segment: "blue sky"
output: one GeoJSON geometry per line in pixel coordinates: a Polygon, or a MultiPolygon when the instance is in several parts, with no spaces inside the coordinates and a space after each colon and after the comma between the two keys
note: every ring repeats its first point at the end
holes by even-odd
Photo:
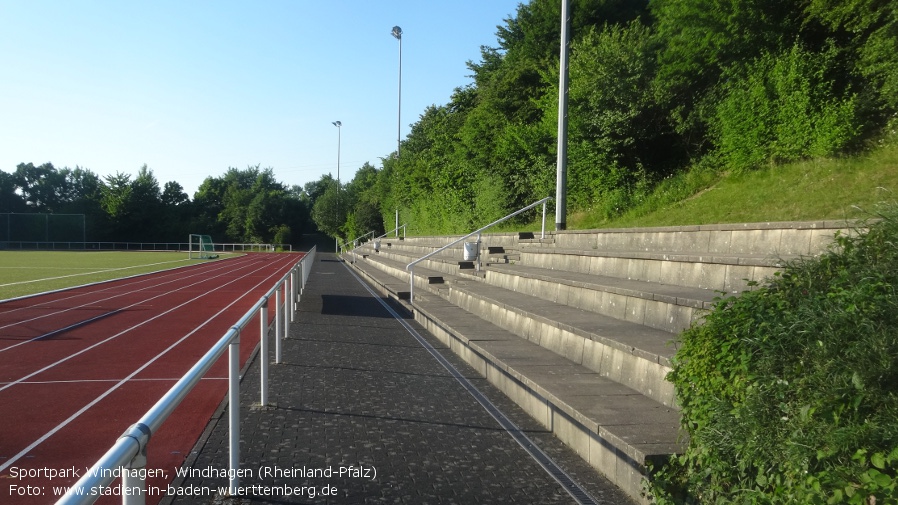
{"type": "Polygon", "coordinates": [[[56,168],[81,166],[103,176],[120,172],[134,175],[146,163],[161,184],[177,180],[191,196],[206,176],[220,176],[230,167],[271,166],[279,182],[303,185],[331,172],[336,177],[338,129],[330,123],[340,120],[340,179],[346,183],[366,161],[380,168],[380,159],[396,150],[399,65],[399,42],[389,34],[394,25],[402,26],[402,138],[428,105],[447,103],[454,88],[471,83],[466,61],[480,62],[480,45],[497,46],[496,27],[514,15],[520,0],[326,0],[262,1],[0,0],[0,171],[13,172],[19,163],[53,163],[56,168]]]}

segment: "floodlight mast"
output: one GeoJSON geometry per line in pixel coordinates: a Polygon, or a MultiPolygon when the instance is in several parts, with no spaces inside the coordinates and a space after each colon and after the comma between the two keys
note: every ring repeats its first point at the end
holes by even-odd
{"type": "Polygon", "coordinates": [[[335,121],[331,123],[338,128],[338,145],[337,168],[337,181],[339,185],[340,179],[340,154],[341,132],[341,128],[342,124],[341,121],[335,121]]]}
{"type": "MultiPolygon", "coordinates": [[[[342,123],[338,120],[331,123],[338,128],[338,145],[337,168],[337,195],[336,216],[339,220],[340,200],[340,193],[341,189],[340,184],[340,159],[341,129],[342,123]]],[[[339,255],[339,239],[335,236],[335,253],[339,255]]]]}
{"type": "Polygon", "coordinates": [[[397,158],[399,157],[401,145],[401,87],[402,65],[402,29],[398,26],[394,26],[391,33],[399,42],[399,62],[398,107],[397,143],[397,158]]]}
{"type": "Polygon", "coordinates": [[[570,0],[561,0],[561,38],[559,90],[558,131],[556,182],[556,231],[566,230],[567,182],[567,158],[568,124],[569,61],[571,24],[570,7],[570,0]]]}

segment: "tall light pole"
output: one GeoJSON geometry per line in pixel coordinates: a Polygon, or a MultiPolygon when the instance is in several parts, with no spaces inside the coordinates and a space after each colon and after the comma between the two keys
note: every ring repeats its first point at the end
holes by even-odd
{"type": "Polygon", "coordinates": [[[398,109],[397,143],[397,158],[399,158],[401,141],[401,86],[402,64],[402,29],[398,26],[394,26],[391,33],[399,42],[399,62],[398,109]]]}
{"type": "MultiPolygon", "coordinates": [[[[331,123],[338,128],[338,140],[337,173],[337,197],[336,214],[335,225],[339,218],[340,196],[341,189],[340,184],[340,155],[341,133],[341,128],[342,124],[341,121],[335,121],[331,123]]],[[[339,240],[336,235],[338,234],[335,231],[335,250],[336,254],[339,254],[339,240]]]]}
{"type": "Polygon", "coordinates": [[[568,60],[570,41],[570,29],[571,25],[570,12],[570,0],[561,0],[561,39],[560,62],[559,94],[558,131],[556,192],[556,230],[565,230],[566,226],[567,144],[568,114],[568,89],[569,85],[568,60]]]}
{"type": "Polygon", "coordinates": [[[339,186],[340,178],[340,156],[341,128],[342,124],[341,121],[336,121],[331,123],[338,128],[338,145],[337,168],[337,181],[339,186]]]}

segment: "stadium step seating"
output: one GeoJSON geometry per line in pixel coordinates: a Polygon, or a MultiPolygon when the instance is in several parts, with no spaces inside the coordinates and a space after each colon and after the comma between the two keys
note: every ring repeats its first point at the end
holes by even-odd
{"type": "Polygon", "coordinates": [[[718,297],[735,295],[776,272],[787,260],[824,251],[836,231],[847,229],[845,222],[794,222],[635,229],[564,231],[541,236],[530,232],[485,234],[480,238],[480,261],[463,261],[462,243],[424,260],[414,268],[414,302],[409,305],[410,275],[407,264],[459,238],[443,236],[384,239],[378,252],[368,243],[346,258],[377,290],[406,304],[416,320],[609,479],[639,501],[649,466],[682,451],[685,441],[680,429],[674,387],[666,380],[676,348],[678,333],[700,320],[718,297]]]}

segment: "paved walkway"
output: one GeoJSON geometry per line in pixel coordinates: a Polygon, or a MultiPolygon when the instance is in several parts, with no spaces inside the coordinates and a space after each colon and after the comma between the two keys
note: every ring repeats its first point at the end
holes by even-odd
{"type": "MultiPolygon", "coordinates": [[[[183,496],[173,503],[309,503],[346,504],[377,503],[459,503],[577,503],[572,495],[535,461],[444,366],[372,296],[343,263],[330,254],[319,254],[284,347],[282,364],[271,365],[270,408],[258,408],[259,362],[254,360],[243,379],[241,408],[242,424],[241,453],[242,467],[252,473],[241,480],[248,492],[240,498],[183,496]]],[[[605,480],[457,357],[410,319],[404,319],[565,471],[596,503],[631,504],[625,494],[605,480]]],[[[192,470],[207,473],[228,469],[227,411],[213,421],[188,462],[192,470]]],[[[226,488],[228,479],[199,476],[176,480],[173,487],[183,492],[226,488]]]]}

